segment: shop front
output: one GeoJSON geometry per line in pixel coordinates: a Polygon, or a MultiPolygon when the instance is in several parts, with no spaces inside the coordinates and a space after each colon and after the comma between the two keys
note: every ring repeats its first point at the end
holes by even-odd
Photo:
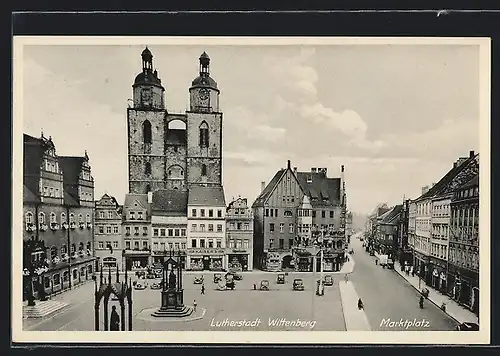
{"type": "Polygon", "coordinates": [[[216,248],[192,248],[187,250],[187,269],[195,271],[199,271],[203,270],[210,271],[222,271],[226,269],[225,256],[225,250],[216,248]]]}
{"type": "Polygon", "coordinates": [[[446,284],[447,277],[447,264],[445,261],[434,258],[431,258],[430,261],[429,266],[431,270],[431,287],[439,291],[445,295],[447,290],[446,284]]]}
{"type": "Polygon", "coordinates": [[[173,257],[176,261],[180,253],[180,259],[182,266],[183,269],[186,269],[186,259],[187,261],[186,252],[184,251],[173,251],[175,252],[167,251],[155,251],[152,256],[152,265],[154,269],[155,267],[153,266],[162,266],[163,262],[169,258],[171,253],[173,254],[173,257]]]}
{"type": "Polygon", "coordinates": [[[125,250],[124,255],[125,263],[127,270],[141,270],[146,268],[150,263],[150,252],[148,251],[125,250]]]}
{"type": "Polygon", "coordinates": [[[249,258],[250,254],[246,250],[234,249],[230,249],[228,252],[228,270],[233,271],[249,271],[249,258]]]}
{"type": "Polygon", "coordinates": [[[479,276],[477,272],[472,271],[462,268],[450,264],[448,274],[449,296],[457,302],[471,310],[477,315],[479,314],[479,276]]]}
{"type": "Polygon", "coordinates": [[[274,272],[281,271],[282,267],[282,261],[281,254],[277,252],[269,251],[264,251],[266,252],[265,269],[267,271],[274,272]]]}
{"type": "Polygon", "coordinates": [[[427,285],[431,285],[431,275],[429,272],[429,261],[428,257],[417,251],[415,251],[414,255],[414,259],[413,263],[414,269],[415,274],[427,285]]]}

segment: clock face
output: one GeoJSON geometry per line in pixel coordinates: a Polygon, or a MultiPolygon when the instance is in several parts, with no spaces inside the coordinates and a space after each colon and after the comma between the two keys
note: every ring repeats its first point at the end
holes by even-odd
{"type": "Polygon", "coordinates": [[[199,96],[201,100],[207,100],[209,97],[209,91],[206,89],[201,89],[199,92],[199,96]]]}

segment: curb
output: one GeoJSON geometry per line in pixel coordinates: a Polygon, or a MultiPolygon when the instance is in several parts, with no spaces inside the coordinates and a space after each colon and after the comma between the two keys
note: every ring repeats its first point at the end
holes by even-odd
{"type": "MultiPolygon", "coordinates": [[[[460,325],[461,321],[457,320],[455,317],[448,313],[442,310],[440,306],[430,298],[425,299],[429,301],[433,304],[442,312],[449,316],[451,318],[460,325]]],[[[403,279],[415,289],[420,295],[421,293],[421,291],[415,286],[411,283],[400,273],[394,269],[394,271],[399,277],[403,279]]]]}

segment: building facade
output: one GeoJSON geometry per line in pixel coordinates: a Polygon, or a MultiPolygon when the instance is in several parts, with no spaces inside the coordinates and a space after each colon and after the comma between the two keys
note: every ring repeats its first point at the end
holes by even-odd
{"type": "Polygon", "coordinates": [[[397,257],[402,267],[407,263],[407,265],[412,263],[413,259],[412,251],[410,247],[409,240],[409,233],[411,201],[408,199],[404,200],[402,205],[401,210],[399,221],[398,237],[397,246],[397,257]]]}
{"type": "Polygon", "coordinates": [[[253,267],[253,213],[249,206],[246,198],[238,198],[228,204],[226,212],[226,225],[227,247],[228,270],[235,271],[252,271],[253,267]]]}
{"type": "Polygon", "coordinates": [[[28,291],[32,290],[35,297],[45,294],[52,294],[68,289],[92,279],[95,268],[93,236],[94,196],[94,183],[87,153],[81,157],[72,157],[58,156],[53,141],[42,134],[40,139],[24,134],[23,215],[24,219],[23,240],[35,239],[43,241],[47,250],[44,255],[49,268],[47,272],[35,278],[24,278],[24,292],[23,297],[27,298],[28,291]],[[28,288],[31,282],[32,287],[28,288]]]}
{"type": "Polygon", "coordinates": [[[458,187],[454,193],[451,203],[451,212],[448,271],[448,292],[455,300],[471,309],[477,315],[479,315],[479,201],[479,176],[477,173],[471,180],[458,187]]]}
{"type": "Polygon", "coordinates": [[[127,194],[123,205],[122,220],[122,230],[124,247],[123,256],[127,270],[131,270],[142,269],[151,264],[151,194],[127,194]]]}
{"type": "MultiPolygon", "coordinates": [[[[210,75],[210,59],[205,52],[199,57],[199,72],[189,88],[189,109],[184,113],[170,113],[165,106],[165,90],[157,71],[153,65],[153,55],[147,47],[141,54],[142,70],[135,78],[133,86],[133,98],[127,112],[128,141],[129,193],[136,195],[153,194],[148,202],[151,212],[153,253],[149,261],[158,263],[164,260],[167,253],[172,249],[181,254],[187,269],[222,269],[227,267],[225,227],[225,212],[224,193],[222,185],[222,113],[219,107],[219,90],[216,82],[210,75]],[[216,215],[208,216],[214,210],[216,215]],[[191,230],[193,225],[197,227],[195,231],[191,230]],[[193,211],[200,215],[192,216],[193,211]]],[[[141,259],[140,265],[146,263],[142,256],[136,256],[141,259]]]]}
{"type": "Polygon", "coordinates": [[[442,293],[446,293],[448,255],[450,216],[451,193],[439,194],[431,199],[432,201],[432,216],[430,256],[429,259],[431,274],[431,286],[442,293]]]}
{"type": "Polygon", "coordinates": [[[397,251],[401,212],[402,210],[402,205],[396,205],[388,211],[378,218],[374,248],[380,254],[389,256],[387,258],[394,260],[396,256],[397,251]]]}
{"type": "Polygon", "coordinates": [[[219,271],[226,270],[228,265],[226,251],[226,231],[225,212],[226,208],[223,187],[212,187],[192,186],[189,191],[188,204],[188,231],[187,268],[191,270],[202,270],[219,271]]]}
{"type": "Polygon", "coordinates": [[[409,201],[408,216],[408,246],[410,250],[409,255],[410,253],[409,259],[406,261],[412,266],[413,266],[415,258],[414,256],[416,235],[416,224],[417,206],[414,201],[409,201]]]}
{"type": "Polygon", "coordinates": [[[106,269],[110,268],[114,269],[118,268],[124,271],[124,262],[122,256],[124,248],[122,234],[122,224],[121,207],[118,203],[115,198],[105,193],[101,199],[95,202],[94,225],[95,234],[94,238],[95,254],[98,266],[101,266],[106,269]]]}
{"type": "Polygon", "coordinates": [[[324,258],[326,270],[339,270],[345,259],[346,240],[345,221],[346,223],[345,190],[343,179],[344,170],[342,165],[341,178],[327,178],[327,168],[312,168],[310,172],[298,172],[296,168],[292,169],[288,160],[287,168],[279,170],[257,198],[252,206],[254,213],[254,256],[259,268],[270,271],[285,270],[293,270],[312,271],[314,257],[309,248],[314,244],[321,244],[324,248],[324,258]],[[310,212],[311,217],[299,216],[305,212],[310,212]],[[306,195],[309,202],[303,200],[306,195]],[[317,240],[321,236],[321,243],[317,240]],[[309,231],[311,237],[308,241],[309,231]]]}

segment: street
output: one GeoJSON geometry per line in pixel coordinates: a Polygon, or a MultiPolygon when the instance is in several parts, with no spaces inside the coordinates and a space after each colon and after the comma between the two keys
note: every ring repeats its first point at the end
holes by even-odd
{"type": "MultiPolygon", "coordinates": [[[[313,276],[309,273],[292,273],[287,277],[284,285],[276,285],[276,274],[261,272],[243,273],[243,280],[237,282],[235,291],[217,291],[213,282],[213,273],[204,274],[206,290],[205,295],[201,295],[201,285],[193,284],[194,275],[187,272],[184,278],[184,299],[186,304],[192,304],[195,299],[199,309],[206,309],[203,319],[190,321],[148,321],[134,316],[133,326],[134,330],[212,331],[226,331],[249,330],[264,331],[268,330],[281,331],[293,330],[312,331],[344,331],[345,327],[338,285],[326,287],[324,296],[320,297],[313,294],[313,276]],[[246,327],[214,326],[217,322],[223,322],[226,318],[230,321],[261,319],[261,323],[257,326],[246,327]],[[276,320],[281,318],[292,321],[316,322],[312,329],[310,324],[304,327],[286,326],[269,326],[269,319],[276,320]],[[293,278],[303,278],[305,286],[305,291],[292,291],[293,278]],[[270,291],[258,291],[260,281],[265,279],[270,281],[270,291]],[[257,290],[252,290],[254,282],[257,286],[257,290]]],[[[34,322],[30,320],[25,322],[25,330],[54,331],[92,331],[94,327],[93,300],[93,284],[89,283],[79,289],[72,302],[72,306],[42,321],[34,322]]],[[[133,312],[136,316],[144,309],[160,306],[160,291],[148,289],[133,292],[133,312]]],[[[111,301],[110,305],[119,305],[111,301]]]]}
{"type": "Polygon", "coordinates": [[[364,304],[364,309],[373,331],[396,331],[405,330],[434,331],[445,331],[454,330],[457,324],[454,320],[429,301],[425,301],[424,309],[420,309],[418,303],[420,295],[416,290],[393,270],[383,268],[375,263],[375,258],[363,249],[361,241],[353,236],[351,240],[351,245],[354,250],[355,269],[350,278],[364,304]],[[404,324],[405,321],[425,321],[408,327],[409,323],[404,324]]]}

